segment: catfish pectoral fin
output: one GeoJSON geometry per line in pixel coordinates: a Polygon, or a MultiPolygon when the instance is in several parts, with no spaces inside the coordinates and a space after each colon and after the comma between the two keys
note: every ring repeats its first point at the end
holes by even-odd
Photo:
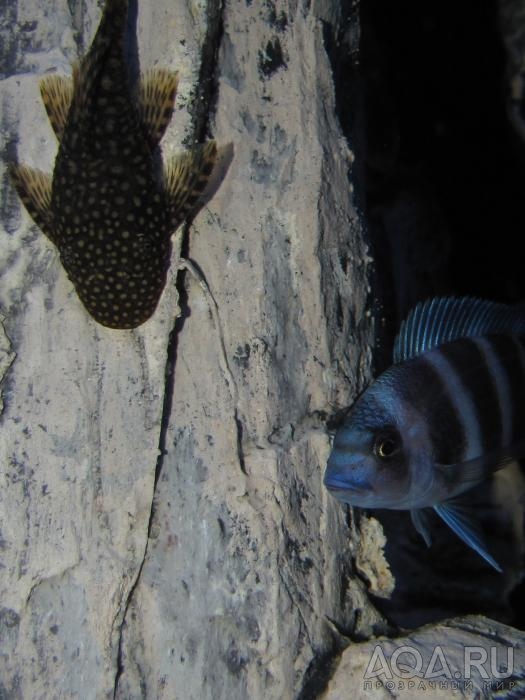
{"type": "Polygon", "coordinates": [[[146,73],[142,78],[139,85],[138,102],[139,112],[141,121],[146,131],[152,147],[157,145],[161,140],[172,117],[180,73],[160,68],[156,68],[146,73]]]}

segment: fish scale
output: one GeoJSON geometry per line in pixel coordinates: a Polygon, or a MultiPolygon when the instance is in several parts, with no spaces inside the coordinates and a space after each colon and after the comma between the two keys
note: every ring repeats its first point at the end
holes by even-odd
{"type": "Polygon", "coordinates": [[[107,327],[125,329],[137,327],[153,314],[165,284],[169,265],[172,233],[197,207],[217,158],[216,144],[212,140],[174,158],[163,168],[158,157],[158,146],[172,115],[178,80],[177,72],[156,69],[143,76],[137,90],[131,90],[123,49],[128,0],[106,0],[100,23],[88,53],[73,69],[73,77],[49,76],[41,81],[41,95],[52,126],[60,143],[52,176],[24,165],[14,164],[10,168],[13,181],[20,197],[35,222],[56,246],[62,263],[84,306],[95,320],[107,327]]]}

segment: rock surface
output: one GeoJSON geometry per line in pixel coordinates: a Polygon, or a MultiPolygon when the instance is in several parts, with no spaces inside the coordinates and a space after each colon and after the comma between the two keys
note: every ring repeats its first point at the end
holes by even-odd
{"type": "Polygon", "coordinates": [[[408,635],[394,640],[381,638],[361,644],[354,645],[343,653],[336,672],[330,681],[326,692],[321,697],[336,700],[365,697],[371,700],[398,697],[408,700],[419,700],[424,697],[444,699],[455,698],[514,698],[523,697],[525,686],[523,671],[525,664],[525,649],[523,635],[512,628],[480,617],[471,616],[447,621],[420,629],[408,635]]]}
{"type": "MultiPolygon", "coordinates": [[[[347,2],[191,2],[187,0],[130,3],[130,65],[135,27],[142,70],[159,65],[182,72],[176,112],[161,147],[168,154],[208,135],[233,148],[233,159],[218,191],[188,229],[175,234],[169,281],[154,317],[136,331],[110,331],[88,318],[49,243],[24,213],[5,175],[5,163],[13,157],[50,172],[57,146],[38,94],[38,79],[48,71],[70,72],[70,63],[89,46],[101,12],[95,0],[73,3],[58,0],[11,4],[0,32],[4,47],[0,88],[3,185],[2,200],[0,371],[2,376],[0,527],[0,696],[11,698],[248,698],[314,697],[328,677],[332,658],[352,639],[367,639],[389,629],[367,595],[389,596],[394,582],[383,556],[383,533],[376,520],[345,512],[325,492],[321,480],[329,448],[326,418],[347,405],[368,379],[373,334],[368,283],[371,261],[352,192],[355,165],[350,144],[341,127],[331,59],[338,46],[347,55],[356,50],[358,23],[347,2]],[[181,251],[194,262],[194,274],[177,272],[181,251]]],[[[351,646],[328,692],[336,698],[348,668],[362,680],[348,659],[354,648],[364,655],[370,647],[351,646]]],[[[485,635],[481,620],[472,635],[485,635]]],[[[427,644],[425,632],[414,643],[427,644]]]]}
{"type": "MultiPolygon", "coordinates": [[[[223,184],[190,230],[190,254],[206,282],[176,274],[183,231],[175,237],[170,278],[156,315],[137,331],[109,331],[88,318],[48,241],[35,229],[4,178],[1,306],[4,317],[1,511],[2,695],[9,697],[184,697],[287,697],[300,691],[309,666],[339,643],[335,624],[353,630],[356,608],[363,608],[358,626],[367,632],[380,617],[367,601],[364,584],[350,577],[353,549],[342,511],[323,491],[321,477],[329,446],[324,422],[335,406],[346,406],[367,369],[372,325],[366,311],[368,256],[349,187],[352,155],[336,121],[330,65],[323,46],[323,20],[304,3],[231,3],[158,2],[130,6],[130,45],[136,23],[141,69],[159,65],[180,69],[182,78],[176,113],[162,147],[168,154],[193,138],[210,114],[210,133],[221,143],[233,143],[234,157],[223,184]],[[174,332],[180,289],[185,311],[174,332]]],[[[71,61],[88,47],[100,17],[96,2],[80,3],[70,12],[65,2],[19,3],[12,18],[16,29],[3,34],[7,50],[1,87],[4,161],[14,157],[49,172],[57,146],[39,97],[37,80],[49,70],[68,74],[71,61]]],[[[325,22],[337,23],[340,17],[325,15],[325,22]]]]}

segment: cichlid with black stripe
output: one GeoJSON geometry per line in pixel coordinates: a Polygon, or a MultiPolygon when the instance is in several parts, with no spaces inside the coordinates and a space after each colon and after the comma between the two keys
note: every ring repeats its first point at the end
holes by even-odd
{"type": "Polygon", "coordinates": [[[325,485],[339,501],[358,507],[410,510],[413,523],[429,547],[431,543],[426,509],[433,508],[456,534],[498,571],[502,569],[487,549],[480,525],[462,495],[514,460],[525,456],[525,313],[523,309],[472,298],[438,297],[417,305],[403,322],[394,347],[394,364],[365,391],[353,406],[336,435],[324,478],[325,485]]]}

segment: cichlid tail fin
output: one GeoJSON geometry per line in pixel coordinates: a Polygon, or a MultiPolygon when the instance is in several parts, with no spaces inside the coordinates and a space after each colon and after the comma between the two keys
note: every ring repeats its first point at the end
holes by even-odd
{"type": "Polygon", "coordinates": [[[452,501],[448,501],[441,504],[435,505],[434,509],[444,521],[455,533],[458,537],[475,551],[498,572],[502,574],[502,568],[489,553],[485,544],[479,523],[472,515],[469,508],[452,501]]]}

